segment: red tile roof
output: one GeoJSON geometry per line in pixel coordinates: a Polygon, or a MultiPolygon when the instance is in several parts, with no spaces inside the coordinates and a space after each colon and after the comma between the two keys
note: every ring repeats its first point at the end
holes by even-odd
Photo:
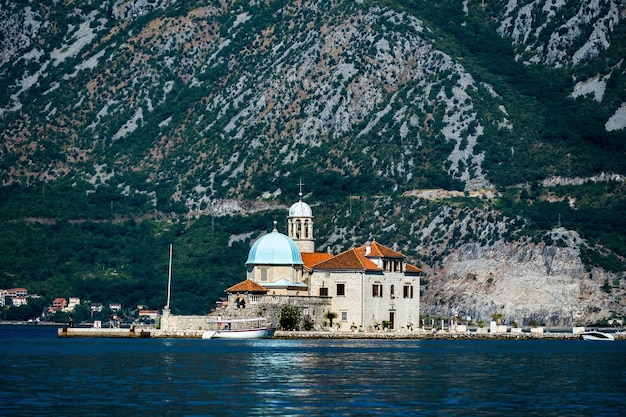
{"type": "MultiPolygon", "coordinates": [[[[370,253],[366,256],[370,257],[401,258],[405,258],[405,256],[401,253],[393,250],[375,241],[372,241],[371,246],[370,253]]],[[[365,245],[358,248],[361,252],[362,251],[365,255],[366,247],[365,245]]]]}
{"type": "MultiPolygon", "coordinates": [[[[365,257],[366,249],[366,245],[359,247],[350,249],[336,256],[325,253],[320,253],[310,254],[302,253],[303,262],[308,267],[314,269],[350,269],[374,271],[383,271],[380,267],[369,258],[392,258],[405,260],[407,258],[401,253],[393,250],[375,241],[371,245],[369,254],[365,257]],[[315,255],[319,255],[322,260],[312,264],[309,262],[315,258],[315,255]],[[306,258],[310,255],[310,258],[306,258]]],[[[423,270],[417,266],[405,263],[405,273],[414,274],[422,273],[423,270]]]]}
{"type": "Polygon", "coordinates": [[[422,273],[423,271],[423,269],[411,264],[409,264],[407,263],[405,267],[405,272],[408,273],[422,273]]]}
{"type": "Polygon", "coordinates": [[[382,269],[380,268],[373,262],[364,256],[364,252],[362,253],[358,249],[350,249],[338,255],[314,265],[314,269],[354,269],[358,270],[381,271],[382,269]]]}
{"type": "Polygon", "coordinates": [[[334,255],[330,253],[324,252],[306,253],[301,253],[302,260],[305,266],[310,269],[316,264],[328,259],[332,258],[334,255]]]}
{"type": "Polygon", "coordinates": [[[231,293],[242,293],[246,292],[257,293],[267,293],[269,290],[256,282],[249,279],[246,280],[241,282],[225,290],[226,292],[231,293]]]}

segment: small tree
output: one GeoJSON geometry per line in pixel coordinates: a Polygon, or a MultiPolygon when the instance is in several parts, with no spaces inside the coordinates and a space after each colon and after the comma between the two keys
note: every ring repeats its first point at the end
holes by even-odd
{"type": "Polygon", "coordinates": [[[315,324],[313,318],[309,315],[307,315],[303,317],[303,324],[302,326],[304,331],[309,331],[313,330],[315,324]]]}
{"type": "Polygon", "coordinates": [[[504,319],[505,315],[502,313],[496,313],[492,315],[493,320],[497,322],[497,324],[501,324],[503,319],[504,319]]]}
{"type": "Polygon", "coordinates": [[[331,329],[333,325],[333,320],[338,317],[337,313],[328,311],[330,312],[327,312],[324,317],[329,320],[330,325],[331,329]]]}
{"type": "Polygon", "coordinates": [[[286,330],[297,330],[299,327],[301,319],[301,313],[300,309],[296,306],[288,305],[287,304],[282,306],[279,317],[279,321],[281,329],[286,330]]]}

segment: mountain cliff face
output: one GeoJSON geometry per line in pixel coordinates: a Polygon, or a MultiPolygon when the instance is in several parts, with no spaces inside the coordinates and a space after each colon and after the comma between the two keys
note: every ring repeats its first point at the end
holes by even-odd
{"type": "Polygon", "coordinates": [[[560,228],[555,228],[552,233],[567,241],[566,247],[526,242],[499,243],[485,248],[476,244],[463,245],[445,260],[445,269],[430,285],[428,302],[425,312],[437,315],[479,318],[489,318],[496,314],[503,314],[507,322],[527,325],[532,322],[539,324],[572,326],[611,316],[612,312],[623,310],[620,303],[624,293],[623,287],[608,293],[598,289],[599,285],[611,277],[605,271],[595,268],[587,272],[580,258],[579,247],[585,244],[576,233],[560,228]]]}
{"type": "MultiPolygon", "coordinates": [[[[423,299],[428,313],[448,315],[451,308],[484,319],[503,310],[509,317],[559,323],[585,318],[600,319],[623,311],[623,268],[609,268],[588,253],[623,262],[625,242],[608,235],[596,236],[571,220],[562,231],[553,215],[547,225],[538,220],[549,203],[571,219],[588,210],[611,213],[623,206],[626,124],[625,1],[500,1],[484,2],[304,1],[223,1],[115,0],[18,2],[5,0],[0,4],[0,122],[2,132],[0,176],[4,187],[30,188],[67,184],[84,195],[115,195],[137,219],[158,216],[189,221],[202,216],[245,215],[284,208],[296,195],[297,182],[303,178],[312,203],[317,204],[318,248],[340,250],[374,237],[424,263],[430,272],[423,299]],[[602,198],[589,198],[602,186],[602,198]],[[556,262],[546,268],[546,256],[556,262]]],[[[624,231],[624,223],[618,220],[610,229],[624,231]]],[[[22,215],[4,217],[21,222],[22,215]]]]}
{"type": "MultiPolygon", "coordinates": [[[[81,21],[48,56],[34,45],[29,61],[38,61],[31,72],[18,78],[6,110],[23,113],[25,100],[44,112],[44,121],[14,118],[6,133],[15,138],[30,137],[34,132],[66,126],[61,137],[36,144],[24,139],[6,151],[29,156],[29,167],[37,153],[60,153],[36,173],[19,164],[6,174],[5,183],[24,175],[51,179],[76,169],[125,173],[131,167],[150,174],[141,180],[173,183],[189,210],[207,212],[202,204],[214,199],[271,191],[272,177],[285,176],[303,166],[313,171],[335,170],[344,175],[358,176],[363,174],[418,185],[413,166],[429,163],[424,139],[436,136],[445,143],[448,173],[470,187],[490,185],[481,169],[482,155],[474,149],[487,125],[506,129],[506,113],[489,85],[478,82],[460,65],[425,39],[423,23],[409,14],[355,2],[253,5],[236,11],[227,3],[187,9],[171,16],[156,16],[148,22],[126,20],[146,12],[150,3],[113,3],[110,17],[102,17],[103,10],[75,11],[81,21]],[[491,116],[479,118],[474,101],[489,102],[491,116]],[[34,84],[50,87],[33,95],[34,84]],[[394,146],[377,146],[382,137],[394,146]],[[114,34],[127,25],[126,37],[114,34]],[[252,171],[264,181],[250,178],[252,171]],[[53,99],[62,95],[64,104],[53,99]]],[[[33,15],[32,9],[24,9],[24,20],[33,15]]],[[[169,10],[167,2],[151,6],[169,10]]]]}

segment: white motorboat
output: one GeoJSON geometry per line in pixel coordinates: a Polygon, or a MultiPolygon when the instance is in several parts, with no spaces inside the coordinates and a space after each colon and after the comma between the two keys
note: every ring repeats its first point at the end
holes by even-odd
{"type": "Polygon", "coordinates": [[[267,319],[263,318],[243,319],[223,319],[219,318],[216,320],[212,320],[210,323],[215,329],[205,331],[202,336],[203,339],[249,339],[272,338],[277,328],[266,324],[267,319]]]}
{"type": "Polygon", "coordinates": [[[598,331],[588,331],[580,334],[580,338],[584,340],[595,341],[614,341],[614,337],[612,334],[598,331]]]}

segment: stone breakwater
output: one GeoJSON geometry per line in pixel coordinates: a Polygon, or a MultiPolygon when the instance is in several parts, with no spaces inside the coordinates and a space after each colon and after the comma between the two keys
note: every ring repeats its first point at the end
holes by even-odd
{"type": "Polygon", "coordinates": [[[107,328],[72,328],[64,327],[57,329],[58,337],[65,338],[149,338],[153,336],[149,329],[107,328]]]}
{"type": "MultiPolygon", "coordinates": [[[[274,334],[274,339],[371,339],[442,340],[543,340],[547,339],[556,340],[572,340],[579,339],[581,335],[570,332],[548,332],[538,333],[522,332],[518,333],[458,332],[440,332],[434,333],[425,331],[407,332],[373,332],[309,331],[279,331],[274,334]]],[[[201,338],[203,330],[185,330],[169,331],[158,329],[103,329],[81,328],[59,328],[58,337],[71,338],[162,338],[201,338]]],[[[614,332],[615,340],[626,340],[626,332],[614,332]]]]}

